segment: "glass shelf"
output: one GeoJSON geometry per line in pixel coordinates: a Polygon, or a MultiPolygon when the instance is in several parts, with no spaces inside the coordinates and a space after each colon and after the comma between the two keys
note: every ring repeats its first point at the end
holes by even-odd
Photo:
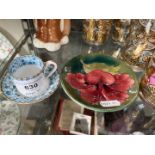
{"type": "MultiPolygon", "coordinates": [[[[139,98],[134,102],[130,108],[114,113],[109,113],[103,114],[105,121],[104,131],[101,131],[99,134],[131,134],[136,131],[142,132],[145,134],[155,134],[155,111],[151,106],[147,105],[139,98]],[[119,119],[121,119],[121,117],[125,117],[127,119],[132,117],[131,122],[133,128],[130,133],[123,130],[115,132],[111,131],[111,126],[116,124],[116,126],[120,123],[119,119]],[[108,120],[109,117],[113,118],[113,120],[108,120]],[[139,128],[137,127],[139,123],[139,128]]],[[[55,118],[57,114],[58,105],[60,98],[68,99],[67,95],[64,92],[60,85],[55,93],[48,98],[41,102],[33,104],[26,105],[22,104],[23,105],[19,104],[21,112],[21,125],[18,134],[57,134],[64,134],[63,132],[57,131],[53,128],[55,118]]],[[[24,44],[31,43],[31,48],[29,52],[34,53],[41,58],[43,61],[52,60],[56,62],[58,66],[58,72],[61,73],[61,71],[66,62],[79,54],[91,52],[98,50],[107,55],[112,55],[117,49],[118,51],[119,46],[115,45],[110,38],[106,41],[104,45],[96,47],[95,46],[91,46],[85,43],[82,38],[82,33],[77,31],[72,31],[69,37],[71,41],[67,45],[63,45],[60,50],[53,52],[46,51],[45,49],[38,49],[33,47],[32,40],[33,33],[30,35],[24,37],[26,42],[18,44],[18,48],[16,48],[14,55],[19,52],[20,53],[24,44]]],[[[139,80],[142,73],[136,73],[139,80]]],[[[13,58],[9,60],[11,61],[13,59],[13,58]]]]}
{"type": "MultiPolygon", "coordinates": [[[[52,96],[40,103],[37,103],[33,105],[25,106],[21,106],[27,115],[23,122],[23,128],[21,127],[19,134],[64,134],[63,132],[57,131],[53,128],[54,122],[54,118],[57,117],[57,112],[58,102],[60,98],[67,99],[68,99],[67,95],[64,92],[61,87],[60,85],[58,89],[52,96]],[[33,126],[33,130],[31,130],[32,128],[33,126]]],[[[49,52],[44,49],[35,49],[35,51],[37,51],[38,56],[42,58],[45,61],[50,60],[50,59],[54,61],[58,64],[58,70],[60,74],[62,72],[61,71],[66,62],[72,58],[80,54],[85,53],[92,51],[99,50],[105,54],[110,55],[112,55],[114,51],[118,50],[118,46],[114,44],[110,38],[103,46],[97,47],[90,46],[85,43],[82,38],[82,33],[80,32],[75,32],[73,31],[70,35],[70,42],[66,45],[62,46],[60,50],[58,51],[53,52],[49,52]]],[[[144,104],[142,100],[140,98],[136,98],[138,99],[131,105],[134,105],[130,107],[124,111],[120,111],[120,113],[127,114],[129,115],[126,117],[131,117],[130,114],[133,115],[134,112],[137,111],[139,112],[135,118],[131,118],[133,119],[133,132],[137,130],[141,132],[144,132],[146,134],[153,134],[153,133],[155,126],[152,122],[152,125],[149,130],[142,127],[138,129],[136,125],[138,120],[144,125],[147,126],[147,123],[153,119],[155,112],[153,108],[149,106],[144,104]],[[138,119],[142,119],[145,122],[143,122],[138,119]],[[142,107],[141,110],[137,108],[142,107]]],[[[105,118],[105,121],[107,121],[111,123],[112,126],[115,121],[117,124],[117,122],[120,118],[119,112],[115,112],[117,113],[109,113],[103,114],[105,118]],[[107,118],[108,115],[115,118],[114,122],[111,122],[107,118]]],[[[113,132],[108,130],[112,130],[109,128],[110,124],[107,124],[107,122],[105,122],[108,128],[104,129],[104,131],[99,133],[100,134],[128,134],[124,131],[120,132],[113,132]]],[[[142,73],[135,73],[137,74],[137,78],[140,79],[142,73]]]]}

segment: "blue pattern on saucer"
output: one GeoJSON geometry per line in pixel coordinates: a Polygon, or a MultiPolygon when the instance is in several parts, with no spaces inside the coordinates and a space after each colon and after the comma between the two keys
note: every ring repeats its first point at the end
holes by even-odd
{"type": "MultiPolygon", "coordinates": [[[[59,85],[60,79],[60,77],[57,71],[49,78],[50,80],[50,85],[47,91],[42,94],[43,95],[39,95],[36,97],[30,97],[32,98],[26,97],[20,94],[16,88],[17,87],[13,84],[13,80],[11,76],[7,73],[5,77],[3,78],[2,83],[2,90],[4,95],[11,100],[12,100],[19,103],[24,103],[26,104],[39,102],[47,98],[55,92],[59,85]]],[[[45,74],[49,75],[50,70],[52,70],[52,67],[48,67],[48,69],[47,69],[45,74]]]]}

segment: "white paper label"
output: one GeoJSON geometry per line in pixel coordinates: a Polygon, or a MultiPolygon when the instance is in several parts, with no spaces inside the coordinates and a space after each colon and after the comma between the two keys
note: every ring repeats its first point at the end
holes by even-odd
{"type": "Polygon", "coordinates": [[[49,80],[46,78],[45,77],[43,73],[38,76],[34,78],[27,80],[19,81],[14,79],[14,84],[15,84],[18,91],[25,96],[29,97],[33,97],[36,96],[42,92],[48,89],[49,85],[49,80]]]}
{"type": "Polygon", "coordinates": [[[101,101],[100,104],[102,107],[111,107],[120,106],[120,102],[117,100],[112,100],[108,101],[101,101]]]}

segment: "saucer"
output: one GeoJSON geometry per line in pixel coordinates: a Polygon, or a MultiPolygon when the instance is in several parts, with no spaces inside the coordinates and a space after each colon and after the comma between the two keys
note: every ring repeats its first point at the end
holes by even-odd
{"type": "MultiPolygon", "coordinates": [[[[28,97],[24,96],[20,93],[18,91],[16,88],[16,87],[13,82],[13,80],[9,75],[8,73],[5,75],[2,81],[2,91],[5,96],[9,99],[19,103],[20,104],[24,103],[25,104],[36,103],[41,101],[47,98],[55,92],[59,85],[60,78],[58,72],[56,71],[50,78],[49,76],[50,81],[50,85],[46,92],[44,92],[40,95],[39,95],[36,97],[28,97]]],[[[51,71],[50,70],[49,68],[45,74],[47,74],[51,71]]]]}
{"type": "Polygon", "coordinates": [[[1,101],[0,106],[1,115],[0,120],[1,123],[0,128],[0,135],[16,135],[18,131],[20,124],[20,111],[18,106],[15,102],[4,100],[5,101],[1,101]]]}

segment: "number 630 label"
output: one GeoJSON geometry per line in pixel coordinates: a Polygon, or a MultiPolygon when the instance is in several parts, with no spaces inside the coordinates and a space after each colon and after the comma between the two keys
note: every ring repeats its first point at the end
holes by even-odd
{"type": "Polygon", "coordinates": [[[33,89],[38,87],[38,84],[36,82],[35,84],[31,85],[33,84],[25,86],[24,87],[26,90],[33,89]]]}

